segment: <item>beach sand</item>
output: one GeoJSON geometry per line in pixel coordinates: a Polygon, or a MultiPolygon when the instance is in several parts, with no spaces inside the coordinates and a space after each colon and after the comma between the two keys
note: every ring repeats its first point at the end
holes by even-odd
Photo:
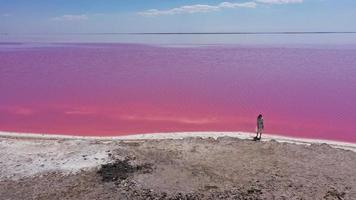
{"type": "Polygon", "coordinates": [[[250,133],[224,133],[220,132],[198,133],[173,133],[136,135],[117,137],[84,137],[23,134],[0,132],[0,199],[188,199],[356,199],[356,145],[352,144],[330,141],[300,139],[269,135],[265,135],[263,141],[257,142],[251,140],[254,134],[250,133]]]}

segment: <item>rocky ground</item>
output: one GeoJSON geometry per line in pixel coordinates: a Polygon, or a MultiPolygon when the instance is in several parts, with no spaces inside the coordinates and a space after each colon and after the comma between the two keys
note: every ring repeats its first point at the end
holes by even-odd
{"type": "Polygon", "coordinates": [[[257,142],[226,137],[216,139],[188,138],[181,140],[166,139],[162,140],[112,141],[59,140],[0,138],[0,199],[130,199],[137,200],[146,199],[239,199],[324,199],[349,200],[356,199],[356,153],[352,151],[333,148],[325,144],[300,145],[267,141],[257,142]]]}

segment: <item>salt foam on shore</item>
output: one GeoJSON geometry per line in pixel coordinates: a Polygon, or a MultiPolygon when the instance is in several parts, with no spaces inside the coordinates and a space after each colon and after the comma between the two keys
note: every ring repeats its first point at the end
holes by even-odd
{"type": "MultiPolygon", "coordinates": [[[[118,148],[118,143],[122,141],[133,142],[149,140],[172,139],[178,140],[191,137],[211,138],[228,137],[251,140],[255,135],[255,133],[237,132],[188,132],[143,134],[109,137],[71,136],[63,135],[38,134],[6,132],[0,132],[0,181],[6,179],[16,179],[46,172],[56,171],[60,171],[64,173],[75,173],[83,170],[97,167],[105,163],[110,162],[111,158],[110,155],[114,149],[118,148]]],[[[335,148],[350,150],[356,152],[356,144],[341,142],[322,140],[318,140],[295,138],[264,134],[263,141],[269,141],[273,140],[281,142],[305,145],[325,143],[335,148]]]]}
{"type": "MultiPolygon", "coordinates": [[[[242,139],[251,139],[257,134],[248,132],[183,132],[157,133],[138,134],[134,134],[118,136],[80,136],[64,135],[56,134],[34,133],[24,133],[10,132],[0,131],[0,137],[32,138],[45,139],[63,139],[86,140],[146,140],[169,139],[182,139],[191,137],[212,138],[216,139],[219,137],[230,137],[242,139]]],[[[343,142],[330,140],[314,139],[301,138],[289,137],[277,135],[269,134],[263,134],[263,138],[262,141],[266,141],[275,140],[279,142],[284,142],[296,144],[303,144],[307,145],[314,144],[327,144],[333,147],[342,149],[349,150],[356,152],[356,144],[352,143],[343,142]]]]}

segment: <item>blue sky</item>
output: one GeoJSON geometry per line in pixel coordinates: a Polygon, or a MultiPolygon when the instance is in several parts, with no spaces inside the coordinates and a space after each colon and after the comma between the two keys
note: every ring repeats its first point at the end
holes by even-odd
{"type": "Polygon", "coordinates": [[[241,31],[356,31],[356,0],[227,0],[223,1],[215,0],[204,1],[200,0],[189,1],[185,0],[0,0],[0,32],[5,33],[73,33],[126,32],[197,32],[241,31]]]}

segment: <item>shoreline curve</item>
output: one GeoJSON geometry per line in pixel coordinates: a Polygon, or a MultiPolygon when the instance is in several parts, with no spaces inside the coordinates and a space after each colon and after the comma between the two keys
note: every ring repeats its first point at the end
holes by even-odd
{"type": "MultiPolygon", "coordinates": [[[[150,140],[173,139],[181,139],[194,137],[209,138],[213,138],[215,139],[223,137],[229,137],[241,139],[245,140],[252,139],[255,135],[255,133],[238,131],[234,132],[220,132],[216,131],[206,132],[176,132],[156,133],[134,134],[115,136],[79,136],[67,135],[55,134],[33,133],[24,133],[4,131],[0,131],[0,137],[14,138],[25,139],[45,139],[50,140],[57,139],[80,140],[103,140],[101,141],[110,140],[150,140]]],[[[278,142],[287,143],[297,144],[301,145],[322,144],[326,144],[332,147],[340,149],[349,150],[356,152],[356,143],[351,143],[331,140],[302,138],[283,136],[265,133],[261,141],[270,141],[274,140],[278,142]]]]}

